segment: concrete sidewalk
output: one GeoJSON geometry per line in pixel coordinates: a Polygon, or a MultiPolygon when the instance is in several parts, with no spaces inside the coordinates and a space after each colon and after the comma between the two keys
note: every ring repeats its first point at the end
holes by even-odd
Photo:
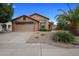
{"type": "Polygon", "coordinates": [[[0,56],[79,56],[79,49],[77,48],[69,49],[56,47],[56,46],[49,45],[45,43],[26,43],[33,34],[33,32],[11,32],[13,33],[8,33],[0,34],[0,56]]]}

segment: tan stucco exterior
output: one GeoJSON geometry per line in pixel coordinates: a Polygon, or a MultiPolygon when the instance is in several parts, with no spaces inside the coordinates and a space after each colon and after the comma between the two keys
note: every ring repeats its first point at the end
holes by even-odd
{"type": "MultiPolygon", "coordinates": [[[[46,29],[49,29],[49,19],[46,18],[38,15],[36,14],[31,16],[30,17],[39,21],[40,22],[41,20],[45,20],[46,21],[45,26],[46,29]]],[[[38,24],[40,25],[40,23],[38,24]]],[[[40,28],[40,26],[38,27],[40,28]]]]}
{"type": "Polygon", "coordinates": [[[35,22],[34,27],[35,31],[39,30],[39,22],[35,22]]]}
{"type": "Polygon", "coordinates": [[[13,31],[22,31],[20,30],[25,31],[34,31],[34,24],[16,24],[20,22],[21,23],[22,22],[23,23],[27,22],[31,22],[35,23],[36,22],[27,17],[26,16],[24,20],[23,17],[21,17],[17,19],[13,21],[12,20],[13,26],[13,31]]]}

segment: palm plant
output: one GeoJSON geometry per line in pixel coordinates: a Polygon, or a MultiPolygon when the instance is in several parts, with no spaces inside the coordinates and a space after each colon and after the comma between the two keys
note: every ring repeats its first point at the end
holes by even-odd
{"type": "Polygon", "coordinates": [[[0,23],[4,23],[10,21],[13,15],[13,6],[12,8],[13,5],[12,4],[2,3],[0,5],[0,23]]]}
{"type": "MultiPolygon", "coordinates": [[[[69,29],[72,33],[77,34],[79,35],[79,3],[75,9],[71,9],[70,5],[68,4],[67,4],[69,9],[68,12],[63,11],[65,10],[60,9],[58,10],[62,12],[63,13],[56,16],[57,20],[61,20],[59,19],[64,20],[68,21],[69,26],[70,24],[70,29],[69,29]]],[[[67,24],[67,23],[66,22],[66,24],[67,24]]]]}
{"type": "Polygon", "coordinates": [[[57,25],[57,29],[60,30],[68,30],[69,28],[69,22],[63,19],[64,20],[60,19],[59,18],[57,25]]]}

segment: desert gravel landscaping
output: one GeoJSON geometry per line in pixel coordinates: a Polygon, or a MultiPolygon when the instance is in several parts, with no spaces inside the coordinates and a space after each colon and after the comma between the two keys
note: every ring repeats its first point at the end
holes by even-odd
{"type": "Polygon", "coordinates": [[[42,43],[40,44],[45,43],[52,46],[54,45],[55,46],[63,48],[79,48],[79,37],[77,37],[79,36],[75,37],[75,41],[73,45],[71,44],[70,44],[66,43],[68,44],[64,43],[54,42],[52,36],[53,38],[53,34],[56,32],[54,31],[52,32],[34,32],[34,33],[27,42],[28,43],[42,43]]]}
{"type": "Polygon", "coordinates": [[[52,36],[52,32],[11,32],[9,33],[4,33],[0,34],[0,56],[79,56],[79,48],[65,48],[56,46],[52,44],[51,45],[50,42],[51,41],[51,43],[54,43],[49,39],[51,39],[52,36]],[[40,38],[41,36],[41,40],[40,38]]]}

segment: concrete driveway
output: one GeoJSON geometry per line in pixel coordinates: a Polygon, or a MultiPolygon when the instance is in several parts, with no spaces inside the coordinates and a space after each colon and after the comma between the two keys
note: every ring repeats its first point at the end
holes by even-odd
{"type": "Polygon", "coordinates": [[[33,33],[34,32],[14,32],[10,33],[6,33],[0,34],[0,55],[10,55],[14,56],[18,55],[22,56],[22,55],[26,56],[24,55],[40,55],[40,51],[38,50],[40,50],[38,46],[39,45],[26,44],[26,42],[30,37],[33,33]]]}
{"type": "Polygon", "coordinates": [[[3,56],[58,56],[56,55],[61,56],[77,56],[78,55],[79,57],[79,48],[68,49],[62,48],[57,47],[49,45],[44,43],[45,44],[41,43],[26,43],[33,34],[33,32],[13,32],[9,33],[6,33],[0,34],[0,55],[3,56]]]}

